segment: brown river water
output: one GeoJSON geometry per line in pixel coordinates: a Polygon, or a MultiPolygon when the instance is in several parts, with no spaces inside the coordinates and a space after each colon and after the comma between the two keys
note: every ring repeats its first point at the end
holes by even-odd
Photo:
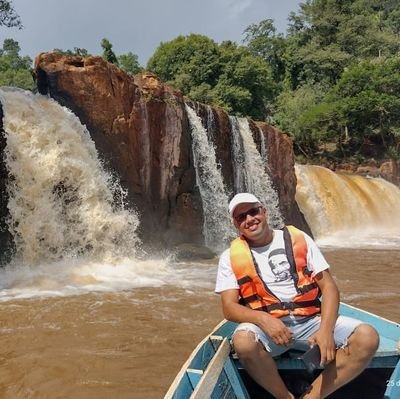
{"type": "MultiPolygon", "coordinates": [[[[0,397],[5,399],[112,398],[150,399],[162,398],[182,364],[197,344],[222,317],[218,296],[212,292],[216,270],[216,262],[176,265],[176,272],[185,277],[186,284],[164,285],[154,288],[138,288],[113,292],[90,292],[78,295],[35,297],[23,299],[8,299],[0,303],[0,397]]],[[[395,321],[400,322],[399,261],[400,251],[396,250],[324,249],[324,253],[331,264],[333,273],[342,292],[342,300],[395,321]]]]}
{"type": "MultiPolygon", "coordinates": [[[[139,216],[123,207],[125,195],[104,171],[88,132],[74,115],[51,100],[25,92],[0,89],[0,97],[4,113],[3,125],[7,136],[7,169],[13,177],[8,205],[17,252],[14,264],[0,270],[0,399],[161,399],[179,369],[196,345],[222,318],[218,296],[213,293],[217,262],[172,263],[167,256],[139,261],[131,253],[138,243],[135,230],[139,222],[139,216]],[[93,256],[88,262],[81,258],[89,247],[93,256]]],[[[321,167],[297,166],[298,185],[296,199],[314,234],[325,247],[324,251],[342,293],[342,300],[395,321],[400,322],[399,264],[400,248],[400,192],[398,187],[381,180],[337,175],[321,167]]],[[[248,143],[253,158],[254,143],[248,143]]],[[[254,163],[252,174],[257,175],[254,163]]]]}

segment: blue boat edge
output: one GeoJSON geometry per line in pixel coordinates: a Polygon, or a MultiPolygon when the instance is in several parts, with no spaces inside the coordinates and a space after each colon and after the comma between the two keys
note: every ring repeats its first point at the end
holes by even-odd
{"type": "MultiPolygon", "coordinates": [[[[237,324],[223,319],[196,347],[178,373],[163,399],[190,399],[202,398],[197,393],[202,389],[201,385],[206,385],[209,383],[204,381],[209,373],[213,373],[208,370],[213,367],[211,363],[222,342],[228,342],[237,324]]],[[[388,368],[393,371],[386,381],[382,381],[385,385],[384,399],[400,399],[400,324],[345,303],[340,304],[339,314],[356,318],[374,326],[379,333],[381,340],[377,353],[367,368],[373,369],[388,368]]],[[[251,397],[239,373],[237,361],[228,353],[223,366],[219,372],[218,379],[213,378],[214,390],[209,397],[217,399],[220,397],[242,399],[250,399],[251,397]]],[[[278,369],[299,370],[305,367],[296,359],[278,358],[278,369]]]]}

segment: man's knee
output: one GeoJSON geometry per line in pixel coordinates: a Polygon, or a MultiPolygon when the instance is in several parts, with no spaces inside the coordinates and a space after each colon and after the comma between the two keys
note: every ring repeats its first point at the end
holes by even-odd
{"type": "Polygon", "coordinates": [[[355,330],[349,339],[349,345],[353,345],[357,347],[357,350],[362,351],[364,356],[371,356],[375,353],[379,346],[379,335],[375,329],[371,326],[367,324],[360,324],[355,330]]]}
{"type": "Polygon", "coordinates": [[[244,331],[237,331],[234,335],[232,340],[235,351],[240,359],[248,358],[249,357],[253,357],[256,352],[263,349],[261,343],[257,340],[254,332],[248,331],[242,330],[244,331]]]}

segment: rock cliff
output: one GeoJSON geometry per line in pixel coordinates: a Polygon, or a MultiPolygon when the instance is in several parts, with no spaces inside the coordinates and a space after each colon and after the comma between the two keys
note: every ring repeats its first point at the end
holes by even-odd
{"type": "MultiPolygon", "coordinates": [[[[38,89],[41,94],[48,94],[61,104],[72,110],[87,127],[103,162],[120,179],[122,186],[128,191],[128,201],[139,213],[141,222],[140,235],[144,242],[159,246],[172,246],[184,243],[203,244],[202,228],[203,222],[201,197],[196,186],[196,175],[193,164],[189,121],[185,111],[184,100],[181,93],[164,84],[152,73],[143,73],[133,77],[99,57],[68,57],[55,53],[42,53],[35,59],[35,71],[38,89]]],[[[250,126],[259,150],[263,144],[268,150],[268,163],[265,167],[271,177],[279,196],[281,210],[287,223],[293,223],[302,228],[307,228],[294,200],[296,182],[292,144],[288,136],[265,124],[251,121],[250,126]],[[265,138],[260,138],[260,131],[265,138]]],[[[228,115],[222,109],[212,108],[215,125],[214,142],[217,160],[220,165],[225,184],[229,192],[233,192],[233,175],[231,157],[231,127],[228,115]]],[[[210,107],[200,104],[194,104],[199,115],[205,118],[210,107]]]]}

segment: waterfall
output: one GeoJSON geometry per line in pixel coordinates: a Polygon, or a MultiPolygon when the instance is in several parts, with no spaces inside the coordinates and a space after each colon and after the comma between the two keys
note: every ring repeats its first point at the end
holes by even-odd
{"type": "Polygon", "coordinates": [[[264,165],[268,165],[268,156],[267,147],[266,145],[264,133],[262,129],[260,128],[258,128],[260,138],[261,146],[261,157],[264,165]]]}
{"type": "Polygon", "coordinates": [[[231,156],[233,172],[234,188],[234,193],[246,192],[248,185],[246,181],[245,166],[245,161],[244,146],[242,138],[240,132],[239,122],[238,118],[233,116],[229,116],[231,127],[232,140],[231,151],[231,156]]]}
{"type": "Polygon", "coordinates": [[[143,156],[142,159],[147,160],[143,162],[142,161],[139,173],[140,179],[141,177],[142,186],[147,193],[150,191],[151,183],[151,168],[146,165],[146,162],[150,162],[151,158],[151,146],[150,141],[149,120],[147,106],[146,102],[143,102],[140,109],[143,123],[140,130],[141,148],[143,156]]]}
{"type": "Polygon", "coordinates": [[[215,119],[213,109],[210,105],[206,105],[207,113],[207,130],[206,128],[208,140],[212,144],[215,140],[216,132],[215,119]]]}
{"type": "Polygon", "coordinates": [[[324,167],[308,165],[296,165],[297,184],[296,193],[296,200],[310,227],[319,244],[324,245],[353,246],[351,247],[378,245],[384,247],[397,247],[400,243],[400,189],[391,183],[379,178],[369,178],[357,175],[337,174],[324,167]]]}
{"type": "Polygon", "coordinates": [[[230,117],[232,128],[232,157],[234,169],[234,176],[235,192],[250,192],[257,196],[267,209],[269,218],[269,222],[272,227],[277,228],[282,227],[283,223],[282,217],[279,208],[279,198],[265,169],[263,161],[254,141],[247,119],[244,118],[230,117]]]}
{"type": "Polygon", "coordinates": [[[196,182],[199,188],[203,206],[204,223],[203,228],[206,246],[216,251],[220,251],[225,248],[228,242],[233,236],[233,228],[229,218],[228,209],[228,198],[225,189],[220,169],[217,164],[214,147],[208,138],[207,132],[202,123],[201,119],[192,108],[185,104],[191,128],[193,157],[196,173],[196,182]]]}
{"type": "Polygon", "coordinates": [[[3,122],[6,139],[5,160],[10,176],[8,185],[9,199],[9,229],[13,236],[16,246],[16,260],[20,263],[29,265],[56,261],[66,257],[78,257],[84,255],[102,261],[111,261],[120,257],[133,256],[139,242],[135,231],[138,225],[138,219],[136,214],[125,209],[125,193],[117,183],[104,171],[89,133],[74,114],[51,99],[20,90],[2,88],[0,92],[0,98],[4,112],[3,122]]]}

